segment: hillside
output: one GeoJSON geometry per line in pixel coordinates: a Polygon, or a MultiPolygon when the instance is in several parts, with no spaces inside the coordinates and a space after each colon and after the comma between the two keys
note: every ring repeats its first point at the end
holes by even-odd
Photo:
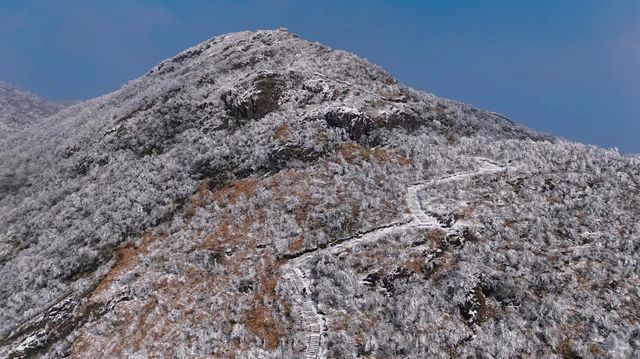
{"type": "Polygon", "coordinates": [[[7,83],[0,81],[0,140],[14,132],[29,126],[57,112],[71,104],[70,102],[66,102],[62,103],[45,100],[33,94],[16,88],[7,83]]]}
{"type": "Polygon", "coordinates": [[[380,68],[348,53],[306,41],[284,30],[227,34],[204,42],[165,61],[113,93],[83,103],[49,117],[46,126],[31,126],[0,143],[0,357],[71,357],[88,358],[211,357],[265,358],[440,357],[637,357],[640,346],[640,294],[637,288],[640,252],[640,160],[611,151],[569,142],[529,130],[499,115],[405,87],[380,68]]]}

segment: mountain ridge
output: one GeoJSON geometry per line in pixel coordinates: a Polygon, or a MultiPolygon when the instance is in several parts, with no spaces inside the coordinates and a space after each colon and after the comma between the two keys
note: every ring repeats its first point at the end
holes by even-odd
{"type": "Polygon", "coordinates": [[[68,101],[64,102],[57,102],[46,100],[29,92],[17,88],[6,82],[0,81],[0,137],[6,137],[15,132],[37,123],[41,120],[58,112],[73,103],[68,101]]]}
{"type": "MultiPolygon", "coordinates": [[[[448,352],[468,355],[484,347],[496,356],[588,353],[591,347],[621,355],[634,350],[634,330],[606,321],[597,324],[610,330],[602,340],[589,331],[571,336],[563,328],[577,323],[595,329],[583,319],[567,319],[561,314],[574,304],[567,298],[574,292],[598,304],[602,289],[589,293],[570,280],[571,291],[554,306],[547,303],[564,277],[549,272],[554,263],[539,256],[542,247],[553,247],[558,258],[586,258],[591,261],[600,246],[619,246],[603,266],[622,289],[637,273],[624,278],[618,260],[636,258],[632,237],[638,233],[638,199],[625,197],[638,191],[638,160],[597,148],[571,143],[525,129],[499,115],[409,89],[381,69],[348,53],[301,40],[285,30],[231,33],[204,42],[160,63],[146,74],[114,92],[62,111],[0,143],[0,283],[0,351],[3,355],[103,357],[189,355],[227,357],[299,357],[309,353],[307,320],[298,310],[322,312],[325,330],[317,333],[316,355],[444,356],[448,352]],[[348,251],[315,254],[316,249],[407,218],[421,205],[430,206],[425,213],[438,221],[433,228],[412,228],[382,235],[368,247],[357,243],[348,251]],[[310,253],[301,269],[306,278],[304,294],[286,281],[285,261],[300,252],[310,253]],[[490,161],[506,168],[486,176],[463,177],[460,181],[427,182],[482,170],[482,161],[490,161]],[[542,309],[551,313],[545,323],[563,335],[549,335],[531,326],[530,317],[542,309]],[[621,233],[613,237],[600,234],[602,227],[621,233]],[[364,321],[378,329],[364,335],[364,321]],[[344,322],[346,312],[362,320],[344,322]],[[410,187],[417,182],[433,183],[428,187],[410,187]],[[601,212],[605,203],[618,211],[601,212]],[[410,332],[415,321],[423,332],[410,332]]],[[[587,273],[583,279],[600,288],[599,276],[587,273]]],[[[570,278],[584,268],[566,269],[570,278]]],[[[586,316],[600,308],[580,309],[586,316]]],[[[638,323],[631,313],[625,320],[638,323]]]]}

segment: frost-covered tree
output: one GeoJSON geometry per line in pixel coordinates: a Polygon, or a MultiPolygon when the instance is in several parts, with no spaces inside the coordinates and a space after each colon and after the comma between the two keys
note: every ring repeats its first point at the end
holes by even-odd
{"type": "Polygon", "coordinates": [[[116,92],[72,107],[0,141],[0,356],[87,357],[324,357],[502,357],[638,357],[640,335],[638,311],[638,241],[640,230],[640,159],[530,131],[497,114],[406,88],[379,68],[351,54],[301,40],[285,30],[228,34],[207,41],[163,62],[116,92]]]}

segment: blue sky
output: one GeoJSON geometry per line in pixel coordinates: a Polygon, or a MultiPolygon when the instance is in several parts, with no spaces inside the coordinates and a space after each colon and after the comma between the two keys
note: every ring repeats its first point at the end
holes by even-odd
{"type": "Polygon", "coordinates": [[[286,27],[307,39],[354,52],[382,66],[407,85],[505,114],[526,126],[574,140],[640,154],[640,1],[631,0],[531,1],[498,0],[494,1],[450,0],[396,1],[356,0],[347,1],[241,0],[226,1],[148,0],[0,0],[0,79],[53,99],[91,98],[117,89],[129,80],[137,77],[165,58],[197,43],[219,34],[249,29],[286,27]]]}

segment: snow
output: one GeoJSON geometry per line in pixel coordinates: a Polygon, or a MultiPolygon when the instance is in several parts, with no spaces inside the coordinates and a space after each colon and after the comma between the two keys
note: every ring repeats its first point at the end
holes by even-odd
{"type": "Polygon", "coordinates": [[[640,230],[640,158],[564,141],[516,125],[496,114],[406,88],[378,67],[345,52],[306,42],[282,30],[229,34],[202,43],[166,61],[114,93],[73,106],[0,140],[0,352],[26,352],[32,344],[45,356],[114,357],[418,357],[475,356],[479,351],[490,357],[550,357],[563,355],[629,357],[637,354],[638,234],[640,230]],[[45,313],[70,293],[77,299],[78,311],[57,311],[70,332],[15,331],[44,319],[46,324],[59,323],[45,313]],[[95,314],[71,320],[86,311],[95,314]]]}

